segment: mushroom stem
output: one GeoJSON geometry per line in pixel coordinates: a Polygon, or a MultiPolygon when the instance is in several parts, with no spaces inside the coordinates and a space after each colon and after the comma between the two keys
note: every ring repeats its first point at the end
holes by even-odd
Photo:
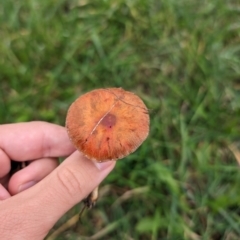
{"type": "Polygon", "coordinates": [[[85,206],[90,209],[91,208],[94,206],[98,198],[98,192],[99,186],[97,186],[88,196],[84,201],[85,206]]]}
{"type": "Polygon", "coordinates": [[[95,205],[98,198],[98,192],[99,186],[97,186],[88,196],[85,200],[84,198],[83,204],[84,202],[84,206],[83,208],[79,214],[79,220],[80,220],[83,213],[86,208],[90,209],[95,205]]]}

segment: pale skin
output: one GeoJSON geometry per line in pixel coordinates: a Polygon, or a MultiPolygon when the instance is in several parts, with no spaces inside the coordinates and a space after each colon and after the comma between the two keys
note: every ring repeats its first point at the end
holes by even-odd
{"type": "Polygon", "coordinates": [[[49,231],[59,219],[63,215],[70,209],[86,197],[111,171],[116,163],[112,161],[101,163],[94,163],[75,150],[68,137],[65,128],[60,126],[44,122],[30,122],[28,123],[6,124],[0,126],[0,227],[1,239],[22,239],[26,240],[35,239],[35,240],[42,239],[47,235],[49,231]],[[11,160],[30,163],[26,167],[10,176],[11,160]],[[66,157],[63,163],[58,166],[58,157],[66,157]]]}

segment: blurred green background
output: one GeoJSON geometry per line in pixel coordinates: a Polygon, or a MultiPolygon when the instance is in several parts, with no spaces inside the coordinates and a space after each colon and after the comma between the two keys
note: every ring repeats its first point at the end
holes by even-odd
{"type": "MultiPolygon", "coordinates": [[[[240,159],[239,143],[240,137],[240,2],[233,0],[166,0],[114,0],[110,1],[68,0],[25,0],[21,1],[1,0],[0,12],[0,123],[41,120],[64,125],[67,110],[72,101],[85,92],[102,87],[120,87],[138,94],[144,101],[150,110],[151,120],[151,129],[149,137],[137,151],[125,159],[118,161],[116,168],[102,184],[101,191],[102,196],[93,210],[85,212],[80,228],[69,227],[66,231],[58,235],[56,239],[85,239],[80,236],[92,236],[92,239],[153,239],[188,239],[192,240],[209,239],[240,239],[240,177],[238,163],[240,159]]],[[[72,209],[55,225],[55,230],[82,209],[80,205],[72,209]]]]}

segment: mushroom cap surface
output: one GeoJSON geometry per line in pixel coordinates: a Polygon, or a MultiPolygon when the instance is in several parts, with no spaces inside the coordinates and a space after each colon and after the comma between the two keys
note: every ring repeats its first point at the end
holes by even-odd
{"type": "Polygon", "coordinates": [[[99,89],[91,91],[81,96],[73,102],[68,111],[66,119],[66,127],[70,138],[75,147],[90,159],[100,162],[120,159],[128,155],[137,149],[147,137],[149,132],[149,118],[148,109],[140,98],[133,93],[126,91],[121,88],[107,88],[105,89],[99,89]]]}

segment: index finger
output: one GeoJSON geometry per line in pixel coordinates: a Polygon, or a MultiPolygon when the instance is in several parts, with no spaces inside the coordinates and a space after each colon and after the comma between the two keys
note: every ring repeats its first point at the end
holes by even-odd
{"type": "Polygon", "coordinates": [[[35,121],[34,122],[7,124],[0,125],[0,148],[7,154],[10,159],[20,161],[26,161],[40,158],[45,157],[62,157],[70,155],[75,149],[69,139],[65,128],[61,126],[45,122],[35,121]]]}

